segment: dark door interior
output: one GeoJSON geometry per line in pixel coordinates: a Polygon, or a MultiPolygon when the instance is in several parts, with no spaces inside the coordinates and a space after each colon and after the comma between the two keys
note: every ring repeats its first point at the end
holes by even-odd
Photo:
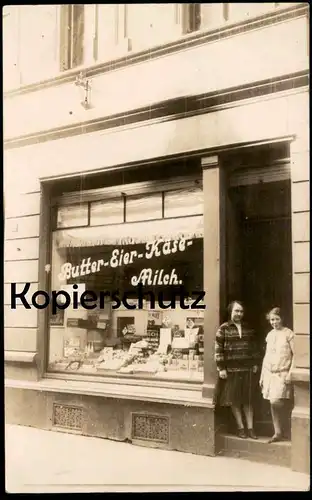
{"type": "MultiPolygon", "coordinates": [[[[228,300],[239,298],[244,302],[248,321],[256,330],[260,348],[264,355],[265,341],[266,335],[271,328],[266,318],[266,314],[271,308],[278,306],[282,309],[285,324],[292,329],[292,263],[291,240],[290,193],[290,181],[279,181],[237,187],[229,191],[229,196],[228,245],[228,300]]],[[[255,421],[258,433],[264,435],[270,435],[272,431],[269,403],[263,400],[259,391],[257,406],[255,410],[255,421]]]]}
{"type": "MultiPolygon", "coordinates": [[[[291,258],[291,222],[289,218],[281,219],[251,221],[247,220],[243,223],[242,240],[243,260],[242,297],[249,317],[256,331],[260,348],[264,355],[265,337],[271,328],[264,314],[275,306],[280,307],[283,313],[285,324],[292,327],[292,291],[291,258]]],[[[271,420],[269,403],[263,399],[259,393],[255,410],[255,421],[260,433],[266,435],[271,434],[271,420]]]]}
{"type": "Polygon", "coordinates": [[[247,311],[261,341],[263,341],[270,327],[265,315],[274,305],[280,307],[283,312],[285,324],[292,326],[292,277],[291,246],[291,220],[287,217],[268,220],[245,220],[242,225],[242,252],[243,256],[242,291],[242,298],[246,306],[247,311]]]}

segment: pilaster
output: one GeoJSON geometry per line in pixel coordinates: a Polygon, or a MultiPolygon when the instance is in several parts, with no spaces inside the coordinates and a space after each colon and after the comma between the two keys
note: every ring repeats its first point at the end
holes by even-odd
{"type": "Polygon", "coordinates": [[[304,132],[290,144],[291,168],[292,229],[293,279],[293,302],[294,320],[293,329],[295,333],[295,369],[292,374],[295,396],[295,404],[292,414],[292,470],[309,473],[310,467],[310,390],[309,375],[310,363],[309,358],[310,336],[310,223],[310,184],[309,141],[307,136],[304,132]]]}
{"type": "Polygon", "coordinates": [[[225,265],[225,229],[224,184],[223,172],[220,164],[220,160],[217,155],[202,157],[204,204],[204,282],[205,298],[204,337],[204,376],[203,397],[212,398],[216,377],[216,369],[214,361],[214,342],[217,329],[220,323],[220,311],[223,307],[225,279],[224,273],[225,265]]]}

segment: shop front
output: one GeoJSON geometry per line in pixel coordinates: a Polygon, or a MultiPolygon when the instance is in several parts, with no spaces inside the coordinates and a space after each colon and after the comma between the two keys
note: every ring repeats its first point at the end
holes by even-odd
{"type": "MultiPolygon", "coordinates": [[[[216,370],[213,355],[216,330],[225,318],[226,305],[233,299],[244,300],[248,321],[256,328],[260,349],[266,332],[265,313],[277,304],[286,312],[288,325],[301,335],[307,326],[298,314],[297,281],[306,270],[296,257],[306,241],[299,238],[302,209],[298,188],[307,182],[307,145],[302,118],[307,100],[305,91],[293,93],[256,100],[217,112],[138,127],[53,141],[9,151],[6,160],[13,176],[23,157],[32,163],[40,208],[26,203],[35,192],[23,194],[23,207],[29,206],[27,217],[16,215],[6,223],[6,250],[19,272],[19,280],[11,267],[5,280],[7,285],[16,281],[17,293],[22,293],[26,282],[32,283],[25,297],[29,304],[34,300],[40,308],[26,309],[19,300],[16,310],[9,309],[5,325],[34,335],[33,346],[13,350],[6,347],[6,419],[12,423],[106,438],[206,455],[234,451],[237,443],[228,439],[231,425],[227,417],[216,412],[213,403],[216,370]],[[38,227],[32,237],[24,219],[36,218],[38,227]],[[48,170],[42,171],[42,164],[48,158],[48,170]],[[272,118],[268,124],[265,119],[269,114],[272,118]]],[[[297,401],[292,409],[291,441],[272,454],[265,442],[247,443],[254,456],[265,447],[267,456],[282,460],[277,451],[287,449],[284,463],[298,470],[306,467],[308,450],[302,463],[299,453],[303,431],[307,437],[307,409],[308,387],[298,364],[294,382],[297,401]]],[[[269,436],[271,432],[270,415],[260,396],[255,413],[255,427],[260,436],[269,436]]]]}
{"type": "MultiPolygon", "coordinates": [[[[42,327],[46,333],[43,340],[44,359],[43,363],[44,377],[39,381],[44,389],[35,395],[38,412],[27,412],[24,418],[50,429],[71,431],[141,444],[214,455],[213,408],[211,400],[203,398],[201,393],[204,380],[204,334],[205,294],[203,280],[204,203],[202,171],[200,157],[159,162],[158,166],[145,164],[128,169],[82,177],[72,178],[44,183],[42,199],[43,210],[41,255],[43,266],[43,280],[38,293],[24,289],[24,300],[31,304],[37,303],[42,327]]],[[[23,293],[23,286],[16,284],[16,295],[23,293]]],[[[26,393],[32,400],[33,392],[29,389],[26,393]]]]}

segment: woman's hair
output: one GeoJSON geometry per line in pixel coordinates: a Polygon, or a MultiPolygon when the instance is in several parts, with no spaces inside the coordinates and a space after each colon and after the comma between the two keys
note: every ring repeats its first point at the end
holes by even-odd
{"type": "Polygon", "coordinates": [[[231,315],[235,304],[236,304],[240,305],[244,310],[244,306],[242,302],[238,300],[233,300],[235,301],[231,301],[227,308],[228,314],[231,315]]]}
{"type": "Polygon", "coordinates": [[[280,317],[282,320],[281,309],[279,307],[275,307],[271,309],[266,315],[266,319],[269,320],[271,315],[273,314],[280,317]]]}

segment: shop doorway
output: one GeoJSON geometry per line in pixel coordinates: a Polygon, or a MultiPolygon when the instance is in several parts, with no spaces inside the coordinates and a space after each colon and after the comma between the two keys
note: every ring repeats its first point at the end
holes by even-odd
{"type": "Polygon", "coordinates": [[[242,296],[249,316],[262,340],[270,327],[264,314],[275,306],[281,307],[287,325],[292,325],[292,292],[291,259],[291,220],[287,217],[273,219],[245,220],[242,224],[242,296]]]}
{"type": "MultiPolygon", "coordinates": [[[[249,175],[248,168],[244,168],[244,175],[234,173],[229,179],[228,191],[227,220],[227,294],[228,302],[238,297],[244,302],[246,309],[246,319],[255,328],[262,355],[264,355],[265,339],[270,327],[266,319],[266,314],[273,306],[278,306],[282,309],[286,325],[292,328],[292,254],[291,231],[291,202],[290,181],[286,164],[284,169],[279,167],[280,177],[272,175],[272,170],[258,168],[255,176],[255,169],[251,170],[249,175]]],[[[255,412],[255,426],[259,434],[266,436],[271,435],[273,431],[269,403],[263,400],[259,390],[255,412]]],[[[289,435],[290,431],[290,420],[291,402],[290,407],[285,418],[289,435]]]]}

